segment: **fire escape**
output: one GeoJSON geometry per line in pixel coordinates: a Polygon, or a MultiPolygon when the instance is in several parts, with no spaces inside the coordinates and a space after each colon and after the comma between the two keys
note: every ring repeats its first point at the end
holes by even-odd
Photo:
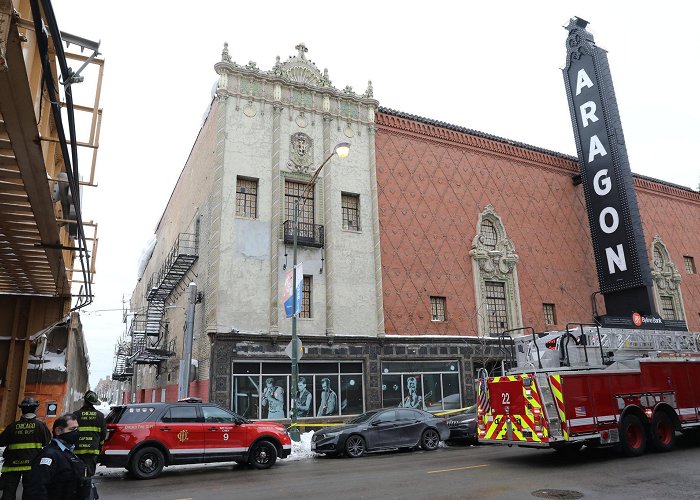
{"type": "Polygon", "coordinates": [[[165,260],[158,271],[153,274],[148,284],[146,295],[147,305],[145,315],[136,315],[132,321],[129,333],[130,339],[129,351],[122,346],[121,357],[118,345],[115,364],[123,366],[123,374],[131,372],[128,376],[133,375],[133,365],[142,364],[159,364],[175,355],[175,340],[168,340],[168,330],[167,325],[163,320],[166,299],[180,286],[183,279],[198,257],[198,230],[194,233],[181,233],[175,242],[165,260]]]}

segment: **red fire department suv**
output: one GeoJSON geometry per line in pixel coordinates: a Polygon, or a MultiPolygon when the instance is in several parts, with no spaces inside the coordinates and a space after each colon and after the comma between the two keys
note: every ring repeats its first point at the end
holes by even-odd
{"type": "Polygon", "coordinates": [[[147,403],[113,406],[106,419],[108,436],[97,461],[108,467],[125,467],[138,479],[149,479],[157,477],[166,465],[231,461],[249,464],[258,469],[270,468],[278,458],[286,458],[291,453],[291,441],[283,425],[270,422],[253,422],[216,405],[192,398],[176,403],[147,403]]]}

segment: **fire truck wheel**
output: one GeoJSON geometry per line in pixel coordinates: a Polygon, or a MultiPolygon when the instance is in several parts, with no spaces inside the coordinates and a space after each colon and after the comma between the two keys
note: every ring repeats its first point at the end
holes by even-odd
{"type": "Polygon", "coordinates": [[[657,451],[664,452],[672,450],[675,445],[675,431],[673,423],[670,418],[666,413],[659,411],[654,414],[651,425],[650,439],[652,447],[657,451]]]}
{"type": "Polygon", "coordinates": [[[645,427],[640,418],[632,414],[627,414],[623,419],[620,428],[620,440],[622,451],[626,456],[633,457],[642,455],[645,452],[647,444],[647,435],[645,427]]]}

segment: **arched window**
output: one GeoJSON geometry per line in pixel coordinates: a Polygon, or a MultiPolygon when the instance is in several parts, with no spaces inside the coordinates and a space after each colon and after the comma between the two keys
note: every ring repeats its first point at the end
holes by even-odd
{"type": "Polygon", "coordinates": [[[658,234],[654,239],[651,246],[653,262],[651,272],[652,276],[655,301],[658,314],[665,320],[676,320],[685,321],[684,305],[680,288],[681,276],[676,266],[672,261],[668,250],[658,234]]]}
{"type": "Polygon", "coordinates": [[[521,310],[516,265],[519,258],[515,251],[512,241],[508,239],[504,226],[493,206],[488,205],[480,215],[477,226],[478,232],[473,240],[471,252],[474,278],[479,335],[485,336],[497,334],[509,329],[522,327],[521,310]]]}

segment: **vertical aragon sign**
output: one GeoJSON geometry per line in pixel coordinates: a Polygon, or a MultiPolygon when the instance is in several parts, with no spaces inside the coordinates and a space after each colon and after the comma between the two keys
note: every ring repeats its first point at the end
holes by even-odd
{"type": "Polygon", "coordinates": [[[606,52],[595,45],[593,37],[586,29],[588,22],[574,17],[567,27],[567,59],[563,73],[574,132],[591,233],[600,289],[605,299],[607,315],[628,316],[634,311],[644,314],[655,314],[651,276],[639,212],[626,150],[606,52]]]}

